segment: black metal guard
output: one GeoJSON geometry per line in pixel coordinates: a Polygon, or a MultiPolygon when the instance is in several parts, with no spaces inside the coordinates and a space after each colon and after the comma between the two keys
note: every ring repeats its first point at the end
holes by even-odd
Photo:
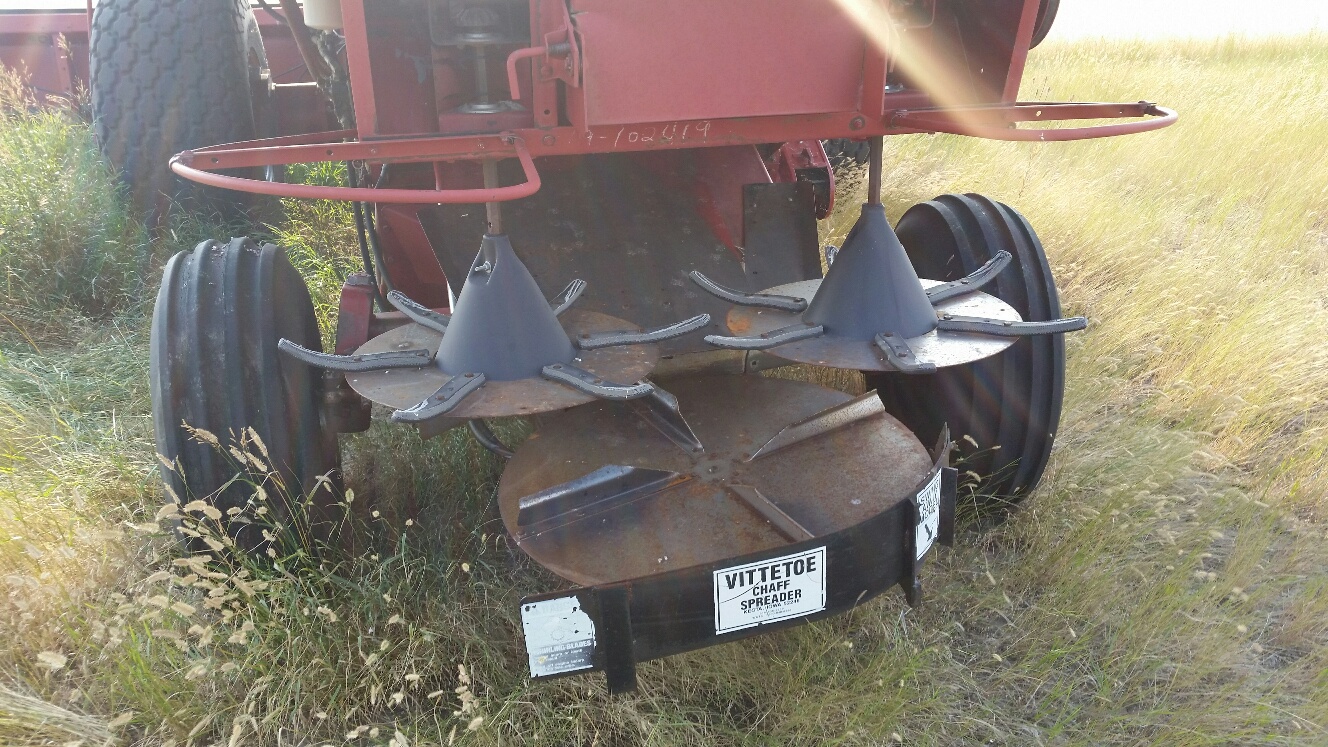
{"type": "Polygon", "coordinates": [[[934,452],[934,465],[909,498],[865,521],[838,532],[752,554],[629,581],[530,596],[521,601],[532,678],[540,680],[603,670],[611,694],[630,692],[636,688],[636,663],[643,662],[801,625],[848,611],[899,584],[911,605],[920,604],[919,570],[932,545],[953,543],[957,472],[948,466],[950,446],[947,431],[934,452]],[[719,632],[717,586],[724,571],[797,557],[824,558],[823,606],[806,614],[719,632]],[[935,512],[935,527],[923,522],[924,512],[935,512]],[[917,553],[919,538],[928,545],[917,553]],[[557,636],[542,634],[557,627],[557,636]]]}

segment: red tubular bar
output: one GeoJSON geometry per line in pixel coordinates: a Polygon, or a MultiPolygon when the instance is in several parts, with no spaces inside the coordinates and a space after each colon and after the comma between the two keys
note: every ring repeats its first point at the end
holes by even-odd
{"type": "Polygon", "coordinates": [[[1119,103],[1024,103],[952,108],[906,108],[923,102],[913,94],[899,94],[910,98],[893,101],[905,106],[889,111],[883,119],[870,118],[860,111],[837,112],[786,117],[743,118],[611,126],[533,128],[495,134],[467,135],[433,135],[353,141],[354,131],[337,131],[214,146],[183,152],[171,160],[171,168],[178,176],[208,185],[245,192],[285,197],[409,204],[468,203],[517,200],[534,194],[542,185],[532,157],[788,142],[814,137],[828,138],[939,132],[1010,141],[1064,141],[1115,136],[1160,129],[1178,121],[1176,112],[1147,102],[1119,103]],[[441,190],[346,188],[268,182],[218,174],[214,171],[288,164],[339,161],[364,161],[376,163],[426,163],[513,157],[520,159],[527,181],[523,184],[493,189],[441,190]],[[1148,117],[1141,121],[1062,129],[1014,129],[1017,122],[1128,118],[1148,117]]]}
{"type": "MultiPolygon", "coordinates": [[[[543,46],[523,49],[512,52],[507,59],[506,66],[512,100],[520,100],[521,96],[519,78],[517,68],[517,63],[522,60],[544,56],[548,52],[548,48],[543,46]]],[[[535,77],[532,70],[532,80],[535,77]]]]}
{"type": "MultiPolygon", "coordinates": [[[[194,168],[191,164],[196,157],[208,155],[208,149],[184,152],[171,159],[170,166],[173,172],[182,177],[205,185],[251,193],[293,198],[407,204],[463,204],[510,201],[531,196],[539,190],[542,183],[531,156],[521,138],[503,134],[502,139],[511,146],[513,153],[490,153],[488,157],[515,155],[521,163],[526,179],[524,183],[507,187],[451,190],[388,189],[337,187],[270,182],[219,174],[194,168]]],[[[364,156],[346,156],[339,159],[331,155],[337,151],[329,148],[327,160],[364,160],[364,156]]],[[[363,143],[348,143],[341,147],[350,146],[372,147],[363,143]]],[[[221,160],[214,155],[213,162],[221,160]]]]}
{"type": "Polygon", "coordinates": [[[1178,113],[1147,101],[1129,104],[1091,103],[1053,103],[1021,102],[1016,104],[944,109],[902,110],[895,112],[890,120],[890,128],[914,132],[937,132],[1006,141],[1021,141],[1056,142],[1108,137],[1139,133],[1164,128],[1178,120],[1178,113]],[[1016,129],[1013,124],[1020,122],[1121,118],[1125,117],[1151,117],[1142,121],[1059,129],[1016,129]],[[971,120],[986,119],[988,115],[998,115],[990,125],[971,120]]]}

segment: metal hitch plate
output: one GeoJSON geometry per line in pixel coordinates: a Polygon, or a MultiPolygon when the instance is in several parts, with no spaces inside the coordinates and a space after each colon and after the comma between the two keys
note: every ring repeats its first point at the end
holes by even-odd
{"type": "Polygon", "coordinates": [[[855,400],[847,394],[814,384],[749,375],[704,377],[661,382],[673,396],[705,450],[690,453],[670,440],[628,404],[599,402],[539,418],[535,433],[518,450],[502,475],[498,496],[504,522],[521,547],[543,566],[578,584],[595,585],[643,577],[776,548],[851,527],[908,498],[933,465],[926,449],[908,429],[882,410],[873,395],[855,400]]]}

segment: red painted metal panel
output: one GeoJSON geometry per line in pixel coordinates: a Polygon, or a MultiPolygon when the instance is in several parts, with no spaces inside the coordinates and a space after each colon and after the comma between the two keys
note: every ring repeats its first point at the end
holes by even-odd
{"type": "Polygon", "coordinates": [[[625,2],[621,0],[572,0],[573,17],[582,46],[586,121],[589,125],[800,114],[853,110],[858,107],[862,75],[863,36],[832,0],[660,0],[625,2]]]}
{"type": "Polygon", "coordinates": [[[774,182],[790,183],[805,179],[817,184],[817,190],[824,190],[817,193],[817,219],[827,218],[833,209],[835,185],[834,173],[821,140],[807,140],[784,142],[780,148],[768,157],[766,165],[774,182]],[[816,179],[806,179],[812,170],[820,173],[816,179]]]}
{"type": "MultiPolygon", "coordinates": [[[[343,0],[343,14],[348,3],[361,5],[359,15],[366,25],[363,29],[354,27],[350,17],[345,17],[348,55],[358,123],[362,137],[434,133],[438,131],[436,95],[428,70],[432,67],[433,53],[426,27],[422,28],[417,17],[410,12],[412,6],[399,6],[386,3],[369,3],[362,0],[343,0]],[[363,119],[360,96],[371,87],[371,117],[363,119]],[[365,69],[369,74],[368,83],[362,83],[365,69]],[[365,49],[357,49],[361,39],[365,49]],[[362,68],[357,79],[357,65],[362,68]],[[366,53],[367,59],[356,59],[366,53]]],[[[494,67],[500,68],[500,60],[495,60],[494,67]]]]}
{"type": "Polygon", "coordinates": [[[447,281],[436,254],[420,222],[417,207],[405,205],[384,205],[377,208],[378,226],[383,244],[391,249],[384,252],[386,271],[394,286],[411,298],[431,308],[447,308],[450,304],[447,281]]]}
{"type": "Polygon", "coordinates": [[[722,242],[732,250],[745,246],[744,223],[743,187],[748,184],[769,184],[772,180],[761,157],[754,146],[733,146],[720,148],[698,149],[694,153],[695,180],[690,186],[696,199],[698,211],[722,242]]]}
{"type": "Polygon", "coordinates": [[[356,121],[361,137],[370,137],[378,133],[376,96],[366,14],[366,0],[342,0],[341,5],[345,26],[347,67],[352,88],[356,121]]]}
{"type": "Polygon", "coordinates": [[[0,13],[0,65],[20,73],[33,90],[39,103],[47,103],[69,99],[87,84],[88,17],[84,12],[53,12],[49,13],[0,13]]]}
{"type": "Polygon", "coordinates": [[[1003,103],[1012,103],[1017,100],[1019,88],[1021,83],[1038,14],[1042,0],[1024,0],[1024,6],[1015,39],[1011,61],[1002,98],[1003,103]]]}
{"type": "Polygon", "coordinates": [[[314,82],[304,83],[280,84],[273,88],[277,135],[296,135],[324,131],[336,125],[326,97],[314,82]]]}
{"type": "MultiPolygon", "coordinates": [[[[23,72],[41,101],[50,97],[67,98],[88,86],[89,76],[89,17],[85,11],[34,12],[0,13],[0,65],[23,72]]],[[[266,12],[256,12],[274,82],[281,84],[306,82],[311,80],[288,29],[266,12]]],[[[278,112],[285,122],[295,123],[302,133],[326,129],[320,110],[309,115],[283,108],[278,112]]],[[[302,106],[309,102],[301,97],[296,100],[302,106]]],[[[282,129],[283,134],[297,130],[282,129]]]]}
{"type": "Polygon", "coordinates": [[[51,34],[82,35],[85,39],[88,32],[88,17],[85,11],[69,12],[27,13],[0,13],[0,34],[51,34]]]}
{"type": "Polygon", "coordinates": [[[367,275],[358,275],[344,283],[339,299],[335,353],[341,355],[351,355],[371,337],[371,322],[373,315],[374,287],[367,275]]]}

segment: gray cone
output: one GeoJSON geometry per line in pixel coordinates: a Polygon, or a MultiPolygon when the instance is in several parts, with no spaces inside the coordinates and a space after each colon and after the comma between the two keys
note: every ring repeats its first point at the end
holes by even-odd
{"type": "Polygon", "coordinates": [[[462,289],[438,352],[437,360],[444,372],[451,374],[484,373],[490,381],[508,381],[539,377],[544,366],[557,363],[570,363],[576,354],[573,345],[532,276],[516,255],[506,235],[486,235],[462,289]]]}
{"type": "Polygon", "coordinates": [[[906,337],[916,337],[937,328],[937,316],[903,247],[889,223],[883,205],[865,204],[860,217],[848,235],[803,317],[804,322],[825,327],[827,335],[869,341],[879,333],[890,332],[906,337]]]}

